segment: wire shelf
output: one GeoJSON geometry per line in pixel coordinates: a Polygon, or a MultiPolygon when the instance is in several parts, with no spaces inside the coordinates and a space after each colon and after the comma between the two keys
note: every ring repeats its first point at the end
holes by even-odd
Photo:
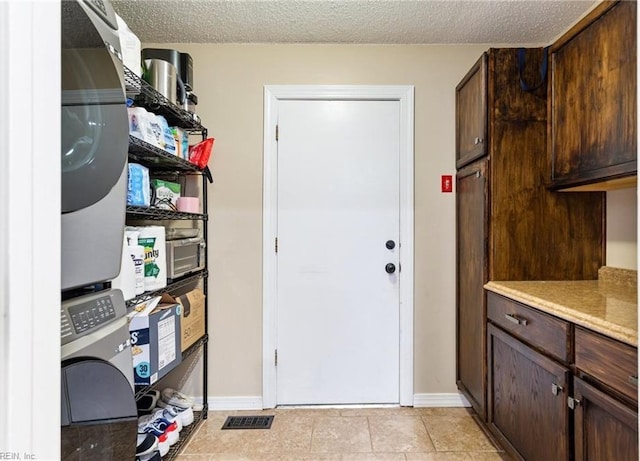
{"type": "Polygon", "coordinates": [[[208,220],[208,215],[204,214],[190,213],[149,207],[129,206],[126,207],[126,212],[129,218],[135,219],[160,220],[200,220],[204,221],[208,220]]]}
{"type": "Polygon", "coordinates": [[[190,439],[207,417],[207,407],[202,411],[194,411],[194,421],[191,425],[184,427],[180,433],[180,437],[177,443],[171,447],[169,451],[161,460],[166,461],[176,459],[182,450],[186,446],[190,439]]]}
{"type": "Polygon", "coordinates": [[[201,271],[193,273],[182,278],[173,281],[163,288],[162,289],[146,292],[126,302],[127,309],[130,309],[141,303],[146,301],[154,297],[180,289],[193,283],[202,278],[206,278],[208,276],[208,272],[206,269],[201,271]]]}
{"type": "Polygon", "coordinates": [[[157,91],[150,85],[139,77],[132,71],[125,67],[124,71],[127,97],[132,99],[139,105],[149,109],[156,114],[164,116],[170,126],[178,126],[186,130],[191,133],[204,133],[205,138],[207,131],[191,113],[180,108],[157,91]]]}
{"type": "Polygon", "coordinates": [[[202,173],[202,170],[192,163],[171,153],[152,145],[130,134],[129,139],[129,158],[149,168],[153,168],[154,170],[173,171],[202,173]]]}

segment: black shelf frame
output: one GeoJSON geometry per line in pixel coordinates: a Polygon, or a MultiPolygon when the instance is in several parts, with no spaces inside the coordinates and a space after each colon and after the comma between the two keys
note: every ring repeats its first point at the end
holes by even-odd
{"type": "Polygon", "coordinates": [[[207,130],[193,114],[180,108],[157,91],[145,81],[139,77],[132,71],[124,66],[125,85],[127,97],[133,100],[137,106],[144,107],[156,114],[164,116],[169,124],[168,125],[181,127],[191,134],[196,134],[201,133],[206,139],[207,130]]]}
{"type": "Polygon", "coordinates": [[[190,213],[151,207],[130,206],[129,204],[126,208],[127,217],[134,219],[161,220],[200,220],[204,221],[208,220],[208,215],[204,214],[190,213]]]}
{"type": "Polygon", "coordinates": [[[161,289],[146,292],[126,302],[127,309],[131,309],[141,302],[145,302],[152,298],[163,294],[170,293],[193,283],[200,279],[207,279],[209,270],[205,269],[185,276],[178,279],[174,280],[165,287],[161,289]]]}
{"type": "MultiPolygon", "coordinates": [[[[197,174],[201,176],[202,184],[201,197],[204,214],[181,212],[148,207],[126,206],[126,220],[193,220],[200,221],[205,242],[208,235],[208,217],[207,213],[208,193],[208,183],[214,182],[208,167],[201,169],[186,160],[169,153],[133,136],[129,136],[129,160],[142,164],[157,173],[181,175],[197,174]]],[[[205,269],[172,281],[163,289],[147,292],[127,302],[127,308],[131,309],[137,304],[153,297],[172,292],[203,280],[202,289],[205,296],[204,316],[205,330],[204,336],[182,353],[182,362],[198,351],[202,349],[202,365],[203,369],[202,386],[202,411],[194,411],[194,423],[183,429],[179,440],[162,459],[166,461],[175,459],[208,415],[208,321],[209,317],[208,310],[208,252],[204,251],[205,269]]],[[[127,97],[132,99],[137,105],[165,117],[170,125],[179,127],[194,135],[200,134],[204,141],[207,137],[208,130],[200,124],[199,118],[175,105],[129,69],[124,67],[127,97]]],[[[164,377],[152,385],[136,387],[136,401],[148,391],[161,385],[164,377]]]]}
{"type": "Polygon", "coordinates": [[[134,136],[129,135],[129,159],[155,170],[178,172],[203,172],[196,165],[184,159],[162,149],[148,143],[134,136]]]}
{"type": "Polygon", "coordinates": [[[205,408],[203,411],[194,411],[194,422],[188,426],[182,428],[178,442],[172,446],[167,454],[161,459],[164,461],[169,461],[177,458],[181,451],[188,443],[191,437],[197,430],[207,417],[207,412],[205,408]]]}

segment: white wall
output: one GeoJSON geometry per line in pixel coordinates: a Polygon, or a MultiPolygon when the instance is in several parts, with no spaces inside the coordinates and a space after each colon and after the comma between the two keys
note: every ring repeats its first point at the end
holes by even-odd
{"type": "Polygon", "coordinates": [[[57,459],[60,455],[60,352],[59,330],[60,308],[60,55],[60,2],[11,2],[0,2],[0,129],[0,329],[0,456],[32,455],[41,460],[57,459]]]}
{"type": "Polygon", "coordinates": [[[638,255],[637,236],[637,188],[607,192],[606,261],[607,266],[617,267],[627,269],[637,270],[637,259],[638,255]]]}

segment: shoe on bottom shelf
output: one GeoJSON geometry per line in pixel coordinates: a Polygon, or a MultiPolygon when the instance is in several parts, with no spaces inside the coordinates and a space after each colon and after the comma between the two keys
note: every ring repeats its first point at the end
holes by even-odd
{"type": "Polygon", "coordinates": [[[158,403],[158,407],[170,410],[178,415],[179,419],[182,423],[183,427],[188,426],[194,422],[194,413],[192,408],[185,408],[187,409],[177,407],[166,403],[160,400],[158,403]]]}
{"type": "Polygon", "coordinates": [[[145,456],[152,453],[158,449],[158,441],[157,437],[153,434],[149,432],[137,433],[137,441],[136,456],[145,456]]]}
{"type": "Polygon", "coordinates": [[[182,419],[178,412],[174,410],[174,407],[168,407],[163,408],[161,407],[157,407],[150,412],[151,419],[158,419],[163,418],[172,423],[174,422],[176,423],[178,432],[182,431],[183,425],[182,419]]]}
{"type": "MultiPolygon", "coordinates": [[[[136,456],[136,461],[161,461],[163,455],[157,450],[149,454],[141,456],[136,456]]],[[[168,448],[165,454],[165,456],[168,451],[168,448]]]]}
{"type": "Polygon", "coordinates": [[[153,415],[146,415],[138,418],[138,432],[149,432],[155,434],[161,443],[161,435],[165,435],[170,446],[174,445],[179,440],[179,433],[177,429],[177,422],[170,422],[163,418],[154,418],[153,415]]]}
{"type": "Polygon", "coordinates": [[[193,399],[185,394],[171,388],[166,388],[162,391],[160,400],[167,404],[172,405],[176,407],[185,409],[193,407],[194,403],[193,399]]]}

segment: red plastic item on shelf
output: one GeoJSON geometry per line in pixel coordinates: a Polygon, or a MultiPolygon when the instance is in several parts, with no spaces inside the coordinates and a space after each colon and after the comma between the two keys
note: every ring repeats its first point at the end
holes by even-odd
{"type": "Polygon", "coordinates": [[[210,158],[213,148],[214,138],[207,138],[207,139],[199,143],[189,147],[189,161],[197,166],[201,169],[206,167],[210,158]]]}

